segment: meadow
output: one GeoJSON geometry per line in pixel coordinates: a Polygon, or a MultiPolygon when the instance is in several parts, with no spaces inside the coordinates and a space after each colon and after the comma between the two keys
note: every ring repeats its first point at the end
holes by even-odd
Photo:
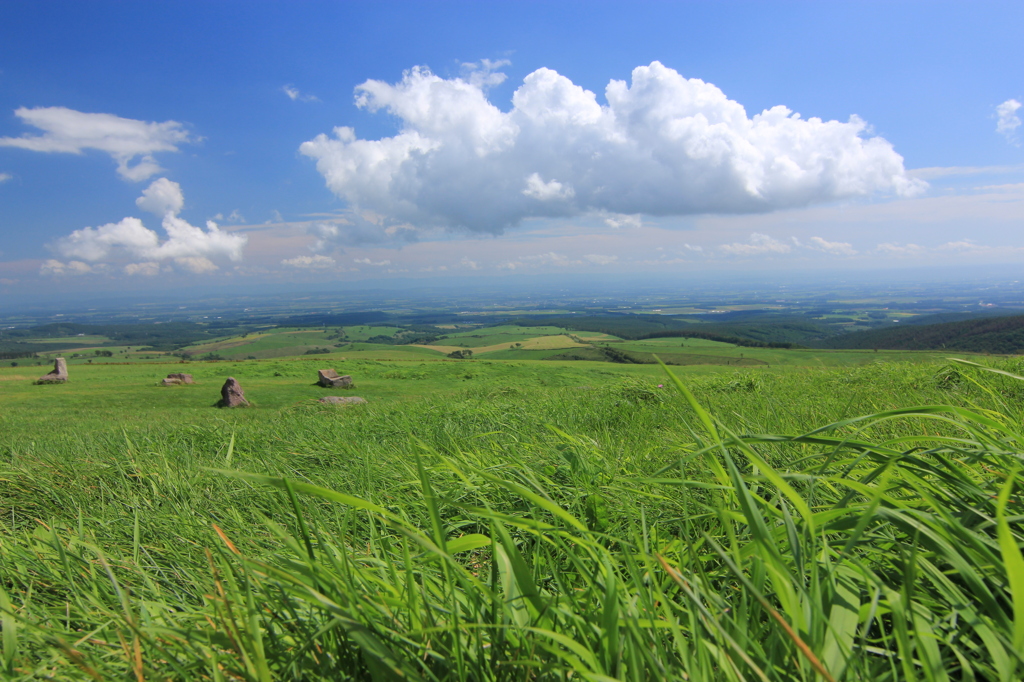
{"type": "MultiPolygon", "coordinates": [[[[1023,362],[1011,357],[957,363],[937,354],[851,354],[852,361],[820,362],[821,352],[748,368],[489,358],[450,360],[436,350],[355,343],[325,355],[226,361],[73,364],[67,385],[35,386],[38,367],[0,367],[0,675],[3,679],[360,680],[1016,680],[1024,676],[1024,496],[1021,484],[1023,362]],[[254,405],[229,411],[213,407],[225,376],[237,377],[254,405]],[[314,386],[321,366],[353,375],[356,387],[345,391],[314,386]],[[368,404],[341,408],[317,402],[323,395],[360,395],[368,404]],[[195,375],[193,386],[160,387],[159,379],[178,370],[195,375]]],[[[701,354],[804,353],[660,338],[634,350],[689,346],[701,354]]],[[[465,329],[451,336],[482,344],[499,341],[465,329]]],[[[557,335],[534,329],[530,339],[557,335]]]]}

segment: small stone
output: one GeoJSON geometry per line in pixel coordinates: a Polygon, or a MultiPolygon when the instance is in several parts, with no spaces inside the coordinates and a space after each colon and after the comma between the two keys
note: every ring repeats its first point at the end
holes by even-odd
{"type": "Polygon", "coordinates": [[[68,380],[67,366],[65,358],[56,358],[54,362],[54,369],[49,373],[41,377],[37,381],[38,384],[64,383],[68,380]]]}
{"type": "Polygon", "coordinates": [[[326,396],[319,399],[319,403],[339,405],[350,405],[363,404],[367,403],[366,399],[356,396],[326,396]]]}
{"type": "Polygon", "coordinates": [[[353,385],[352,379],[350,375],[339,376],[335,370],[331,369],[323,369],[318,371],[318,384],[324,387],[347,388],[353,385]]]}
{"type": "Polygon", "coordinates": [[[226,381],[221,390],[221,394],[222,398],[220,404],[221,407],[242,407],[250,405],[245,398],[243,390],[237,380],[230,376],[226,381]]]}
{"type": "Polygon", "coordinates": [[[172,373],[167,376],[167,379],[177,380],[181,384],[191,384],[195,383],[191,374],[181,373],[172,373]]]}

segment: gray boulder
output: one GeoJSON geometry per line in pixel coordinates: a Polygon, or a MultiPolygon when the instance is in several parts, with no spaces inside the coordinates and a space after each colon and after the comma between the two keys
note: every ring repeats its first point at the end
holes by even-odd
{"type": "Polygon", "coordinates": [[[54,362],[54,370],[36,380],[40,384],[46,384],[65,383],[68,379],[68,374],[66,360],[63,358],[56,358],[54,362]]]}
{"type": "Polygon", "coordinates": [[[244,407],[249,405],[248,401],[245,399],[243,390],[237,380],[230,376],[226,381],[221,390],[221,396],[220,407],[244,407]]]}
{"type": "Polygon", "coordinates": [[[193,384],[194,382],[192,374],[180,373],[172,373],[167,376],[167,380],[174,380],[180,384],[193,384]]]}
{"type": "Polygon", "coordinates": [[[339,376],[335,370],[331,369],[323,369],[318,371],[318,384],[323,387],[346,388],[351,387],[353,383],[350,375],[339,376]]]}
{"type": "Polygon", "coordinates": [[[350,405],[363,404],[367,403],[366,399],[356,396],[326,396],[319,399],[319,403],[338,405],[350,405]]]}

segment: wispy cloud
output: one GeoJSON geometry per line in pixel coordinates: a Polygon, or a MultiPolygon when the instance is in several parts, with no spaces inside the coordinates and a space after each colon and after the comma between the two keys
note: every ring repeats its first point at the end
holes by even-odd
{"type": "Polygon", "coordinates": [[[947,251],[967,252],[986,251],[991,249],[989,247],[977,244],[971,240],[964,239],[957,241],[952,241],[939,246],[937,249],[947,251]]]}
{"type": "Polygon", "coordinates": [[[148,261],[150,262],[132,263],[125,265],[123,269],[124,273],[130,276],[143,276],[152,277],[161,273],[161,265],[156,262],[148,261]]]}
{"type": "Polygon", "coordinates": [[[178,145],[191,141],[189,134],[180,123],[173,121],[158,123],[124,118],[104,113],[85,113],[62,107],[40,107],[32,109],[21,107],[14,114],[26,124],[43,131],[42,135],[0,138],[0,146],[16,147],[38,152],[82,154],[84,150],[93,149],[108,153],[118,164],[117,171],[125,180],[143,181],[162,170],[152,155],[157,152],[178,151],[178,145]],[[141,157],[134,165],[130,165],[137,157],[141,157]]]}
{"type": "Polygon", "coordinates": [[[503,83],[508,77],[498,70],[504,67],[511,65],[511,61],[507,59],[492,60],[488,59],[483,59],[478,62],[465,63],[461,65],[462,78],[473,86],[483,90],[503,83]]]}
{"type": "Polygon", "coordinates": [[[245,223],[246,222],[245,218],[238,209],[233,209],[230,214],[225,217],[222,213],[217,213],[213,218],[213,220],[237,224],[245,223]]]}
{"type": "Polygon", "coordinates": [[[292,85],[288,84],[283,86],[281,89],[292,101],[311,102],[320,102],[319,98],[314,95],[308,94],[304,94],[292,85]]]}
{"type": "Polygon", "coordinates": [[[65,263],[54,259],[48,259],[40,266],[40,275],[59,276],[82,275],[100,271],[106,268],[97,267],[81,261],[73,260],[65,263]]]}
{"type": "Polygon", "coordinates": [[[745,256],[779,254],[789,253],[792,249],[788,244],[777,240],[767,235],[758,233],[752,233],[747,243],[737,243],[720,245],[719,248],[727,254],[739,256],[745,256]]]}
{"type": "Polygon", "coordinates": [[[809,248],[816,250],[821,251],[835,255],[851,256],[857,254],[857,252],[850,243],[840,242],[830,242],[820,237],[814,236],[810,238],[809,248]]]}
{"type": "Polygon", "coordinates": [[[12,175],[8,173],[0,173],[0,184],[4,183],[12,179],[13,179],[13,175],[12,175]]]}
{"type": "Polygon", "coordinates": [[[633,228],[638,228],[643,225],[642,216],[638,214],[634,215],[612,214],[605,216],[603,221],[609,227],[614,229],[633,228]]]}
{"type": "Polygon", "coordinates": [[[875,250],[879,253],[887,255],[904,257],[911,256],[916,256],[922,254],[925,250],[922,246],[912,243],[903,244],[893,243],[882,243],[877,246],[875,250]]]}
{"type": "Polygon", "coordinates": [[[299,256],[289,259],[282,260],[280,264],[290,267],[299,269],[316,270],[333,269],[336,265],[336,261],[332,258],[318,254],[311,256],[299,256]]]}
{"type": "Polygon", "coordinates": [[[1018,173],[1024,171],[1024,165],[1013,165],[1011,166],[972,166],[950,167],[930,167],[911,169],[907,171],[910,176],[924,180],[930,180],[945,177],[950,177],[980,175],[991,175],[1011,173],[1018,173]]]}

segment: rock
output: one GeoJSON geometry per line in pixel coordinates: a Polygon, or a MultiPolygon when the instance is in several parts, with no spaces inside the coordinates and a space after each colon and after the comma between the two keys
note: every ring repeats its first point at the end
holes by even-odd
{"type": "Polygon", "coordinates": [[[181,384],[194,384],[193,376],[191,374],[181,373],[172,373],[167,376],[167,379],[176,380],[181,384]]]}
{"type": "Polygon", "coordinates": [[[242,407],[250,405],[245,398],[243,390],[237,380],[230,376],[226,381],[221,390],[221,394],[222,398],[220,404],[221,407],[242,407]]]}
{"type": "Polygon", "coordinates": [[[56,358],[54,362],[54,369],[49,373],[41,377],[36,381],[40,384],[65,383],[68,379],[67,366],[65,358],[56,358]]]}
{"type": "Polygon", "coordinates": [[[366,399],[356,396],[326,396],[319,399],[319,403],[341,405],[348,405],[363,404],[367,403],[366,399]]]}
{"type": "Polygon", "coordinates": [[[347,375],[339,376],[335,370],[331,369],[323,369],[318,371],[318,385],[326,387],[347,388],[353,385],[351,376],[347,375]]]}
{"type": "Polygon", "coordinates": [[[165,386],[180,385],[183,383],[181,380],[168,377],[162,380],[162,385],[165,386]]]}

